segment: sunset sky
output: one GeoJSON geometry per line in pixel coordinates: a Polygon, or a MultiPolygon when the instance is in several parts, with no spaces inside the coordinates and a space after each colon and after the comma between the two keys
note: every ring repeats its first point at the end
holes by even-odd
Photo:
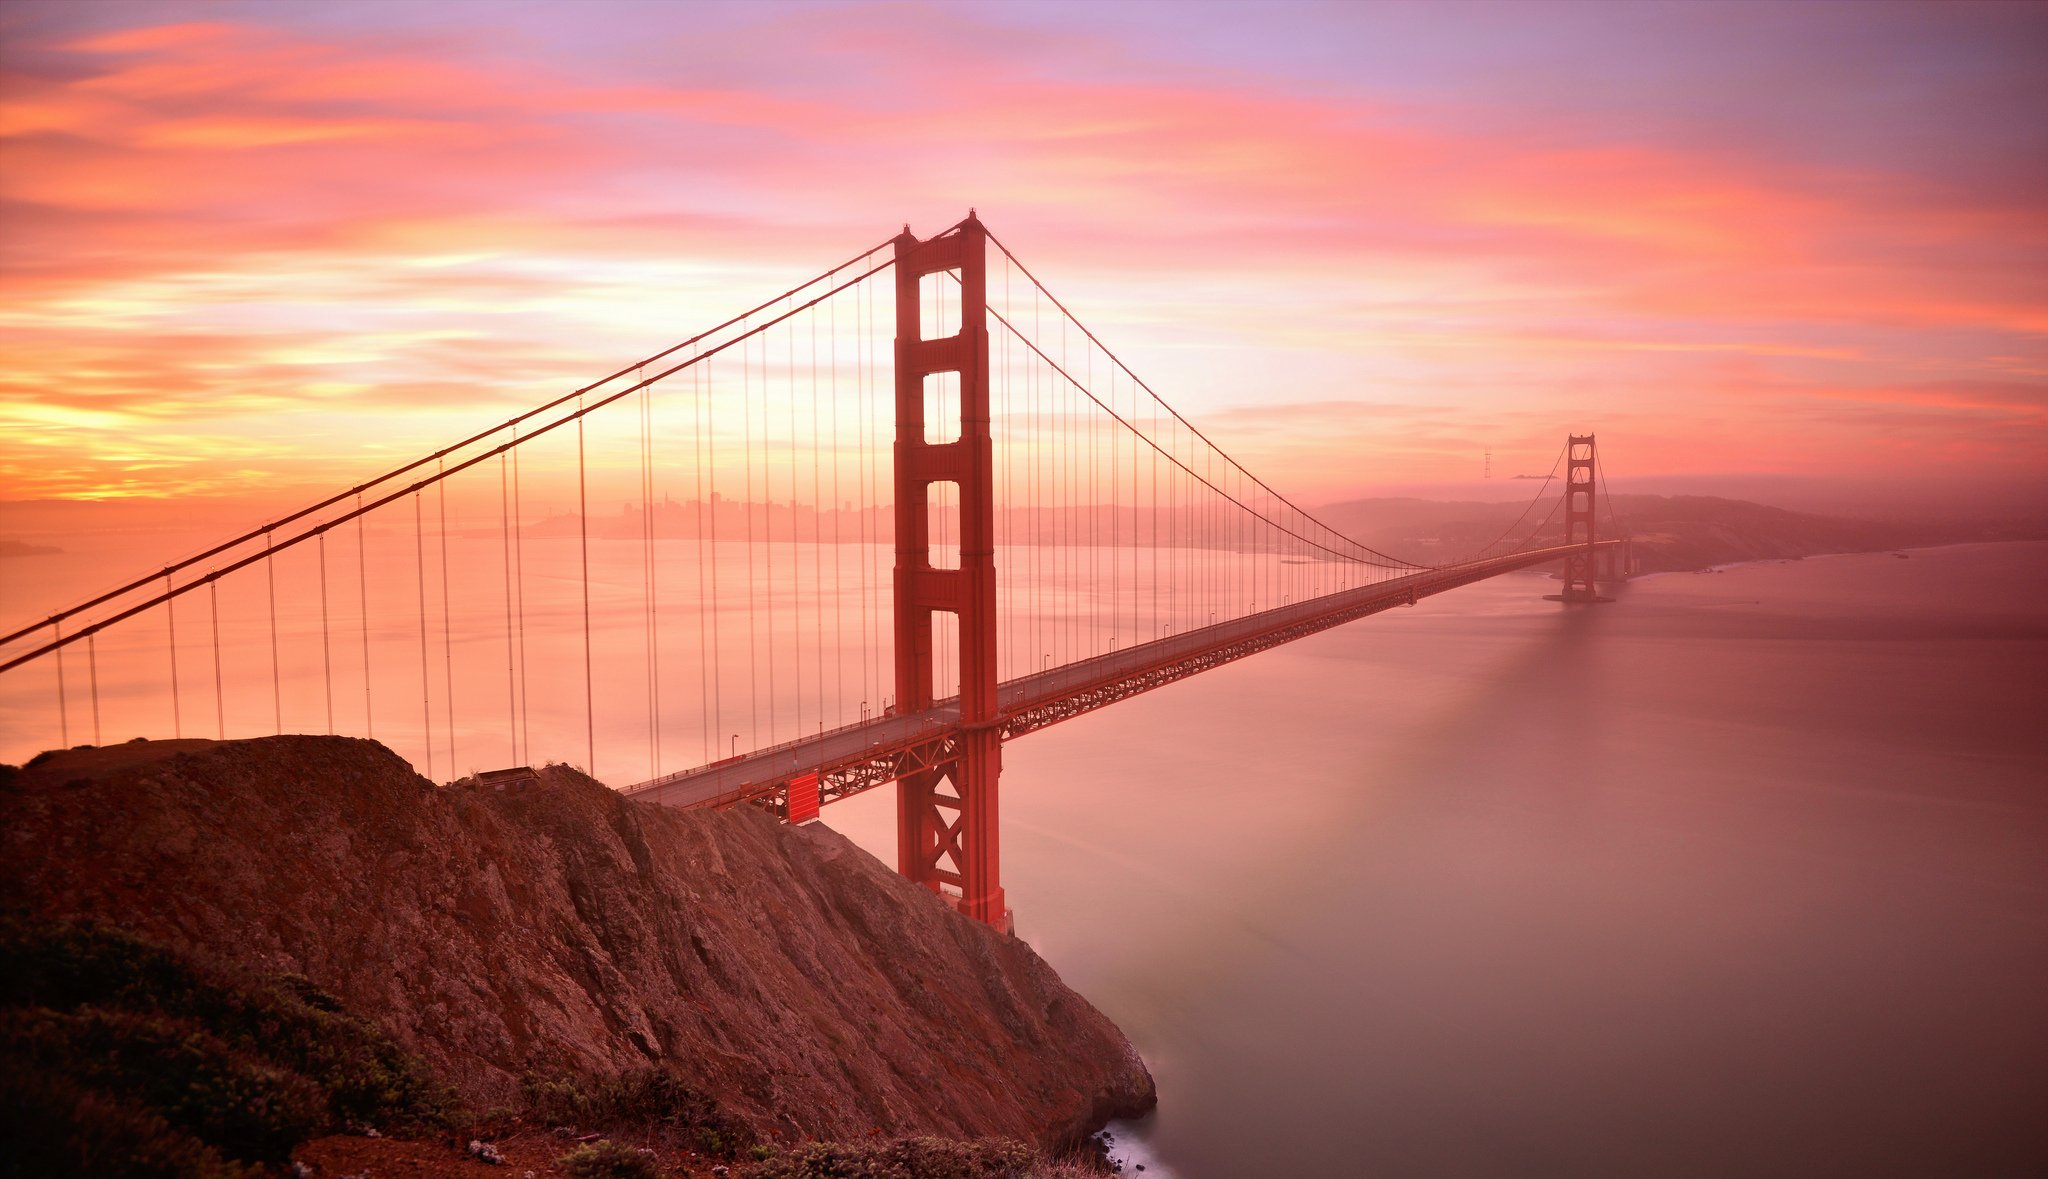
{"type": "Polygon", "coordinates": [[[2040,472],[2048,453],[2048,13],[2042,5],[1309,4],[13,3],[0,8],[0,241],[8,362],[0,383],[0,500],[230,494],[262,482],[323,491],[582,383],[885,238],[903,223],[930,234],[977,207],[983,219],[1165,395],[1290,491],[1326,501],[1388,485],[1471,480],[1487,447],[1499,470],[1545,467],[1567,429],[1597,429],[1617,474],[1935,479],[2040,472]]]}

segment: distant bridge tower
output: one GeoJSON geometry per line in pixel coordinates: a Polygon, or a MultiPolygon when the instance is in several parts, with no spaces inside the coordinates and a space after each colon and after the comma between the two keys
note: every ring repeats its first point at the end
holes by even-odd
{"type": "Polygon", "coordinates": [[[1594,435],[1568,437],[1565,495],[1566,529],[1564,544],[1584,546],[1565,559],[1563,593],[1553,596],[1565,602],[1599,602],[1612,600],[1600,596],[1595,588],[1600,554],[1593,548],[1596,538],[1596,441],[1594,435]]]}
{"type": "Polygon", "coordinates": [[[966,914],[1005,931],[1011,926],[999,874],[998,799],[1001,747],[997,718],[997,637],[993,467],[985,297],[986,229],[972,213],[957,229],[922,242],[906,231],[896,239],[896,428],[894,476],[896,550],[894,584],[896,710],[909,715],[930,707],[934,699],[934,612],[952,612],[958,624],[960,727],[949,762],[900,779],[898,807],[898,861],[901,874],[949,898],[966,914]],[[958,272],[961,318],[956,335],[922,338],[921,278],[946,271],[958,272]],[[930,487],[949,482],[956,485],[961,543],[955,570],[932,566],[930,487]],[[958,376],[958,428],[926,421],[927,381],[948,372],[958,376]],[[931,441],[933,426],[944,441],[931,441]]]}

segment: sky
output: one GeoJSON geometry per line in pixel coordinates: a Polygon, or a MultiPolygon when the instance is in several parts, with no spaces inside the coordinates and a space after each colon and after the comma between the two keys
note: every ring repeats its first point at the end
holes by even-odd
{"type": "Polygon", "coordinates": [[[2036,4],[414,3],[11,3],[0,7],[0,326],[0,500],[140,498],[187,502],[327,491],[600,376],[896,232],[941,230],[971,208],[1170,401],[1284,490],[1312,501],[1473,479],[1490,450],[1497,474],[1544,468],[1568,430],[1596,430],[1615,476],[1930,482],[2039,475],[2048,461],[2048,6],[2036,4]]]}

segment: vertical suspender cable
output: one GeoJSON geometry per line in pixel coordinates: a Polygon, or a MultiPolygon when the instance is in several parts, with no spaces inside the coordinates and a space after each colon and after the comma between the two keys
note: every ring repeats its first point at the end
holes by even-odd
{"type": "Polygon", "coordinates": [[[1096,650],[1092,635],[1085,632],[1092,606],[1094,583],[1092,572],[1093,554],[1085,539],[1089,535],[1084,527],[1088,489],[1083,485],[1084,465],[1093,462],[1082,430],[1088,423],[1083,420],[1077,398],[1068,423],[1070,461],[1068,495],[1069,533],[1074,550],[1070,555],[1065,579],[1071,590],[1074,608],[1071,612],[1071,647],[1062,661],[1075,661],[1096,650]],[[1084,555],[1090,564],[1091,575],[1085,584],[1080,584],[1084,555]]]}
{"type": "Polygon", "coordinates": [[[870,497],[870,408],[868,395],[869,365],[871,358],[868,282],[863,282],[857,290],[854,313],[856,424],[857,445],[855,478],[858,484],[861,514],[857,522],[860,558],[856,578],[861,597],[858,641],[861,648],[861,675],[860,690],[864,701],[879,701],[871,658],[879,648],[875,635],[872,596],[870,521],[872,517],[872,501],[870,497]]]}
{"type": "MultiPolygon", "coordinates": [[[[886,711],[893,699],[894,669],[892,646],[894,629],[893,586],[888,573],[894,528],[894,515],[884,498],[889,479],[887,464],[893,448],[893,379],[884,373],[885,355],[889,370],[893,372],[893,353],[879,325],[879,309],[887,293],[877,294],[880,283],[868,283],[867,288],[867,333],[863,336],[868,380],[865,418],[868,438],[866,475],[869,542],[865,559],[867,567],[864,579],[869,591],[874,707],[877,714],[886,711]]],[[[891,335],[901,334],[892,326],[891,335]]]]}
{"type": "Polygon", "coordinates": [[[509,766],[519,766],[518,707],[515,650],[512,532],[513,522],[509,507],[507,455],[500,453],[501,514],[501,555],[505,617],[507,715],[510,756],[509,766]]]}
{"type": "Polygon", "coordinates": [[[224,707],[224,686],[219,626],[219,616],[217,596],[217,582],[208,581],[211,625],[213,663],[216,695],[217,739],[225,740],[224,707]]]}
{"type": "Polygon", "coordinates": [[[645,386],[644,366],[639,371],[642,388],[639,397],[639,413],[642,515],[644,620],[647,644],[646,653],[646,684],[648,696],[650,779],[660,775],[658,664],[656,645],[654,556],[652,487],[653,483],[650,443],[652,404],[652,389],[645,386]]]}
{"type": "Polygon", "coordinates": [[[758,682],[760,667],[758,654],[754,580],[755,557],[753,488],[752,367],[749,347],[744,343],[740,349],[742,358],[743,466],[745,474],[743,507],[746,527],[746,577],[743,583],[747,596],[749,651],[749,702],[751,718],[750,740],[758,745],[759,723],[758,682]]]}
{"type": "MultiPolygon", "coordinates": [[[[788,410],[789,433],[787,437],[790,516],[790,572],[787,580],[791,588],[791,627],[794,686],[792,691],[794,724],[798,736],[802,731],[802,670],[801,551],[796,524],[798,484],[796,449],[795,341],[793,330],[785,338],[784,393],[788,410]]],[[[775,657],[773,637],[774,604],[777,585],[771,573],[767,591],[771,624],[771,674],[775,657]]],[[[775,539],[772,518],[774,498],[770,491],[764,495],[770,506],[769,554],[773,555],[775,539]]],[[[771,695],[771,718],[774,705],[771,695]]]]}
{"type": "MultiPolygon", "coordinates": [[[[447,729],[449,746],[448,769],[451,778],[459,776],[456,745],[454,672],[452,659],[451,596],[446,503],[446,481],[437,482],[437,497],[443,642],[447,729]]],[[[445,466],[444,460],[437,460],[437,473],[445,466]]]]}
{"type": "MultiPolygon", "coordinates": [[[[511,530],[513,549],[513,575],[514,599],[517,621],[517,690],[519,725],[517,748],[524,749],[527,762],[532,760],[530,728],[530,695],[527,672],[527,644],[524,624],[523,515],[521,496],[521,466],[520,451],[515,447],[511,452],[511,530]]],[[[516,426],[512,437],[517,438],[516,426]]],[[[519,761],[515,751],[515,765],[519,761]]]]}
{"type": "Polygon", "coordinates": [[[869,496],[869,437],[868,364],[869,359],[868,284],[864,281],[856,291],[853,307],[853,346],[856,450],[854,476],[860,513],[854,524],[858,556],[855,579],[860,598],[856,640],[859,646],[861,660],[859,690],[864,706],[875,699],[871,658],[874,650],[869,565],[871,502],[869,496]]]}
{"type": "Polygon", "coordinates": [[[171,574],[165,573],[164,578],[166,598],[165,602],[169,649],[170,680],[174,726],[174,738],[182,738],[182,726],[177,657],[177,645],[175,621],[175,599],[170,597],[171,589],[171,574]]]}
{"type": "Polygon", "coordinates": [[[779,743],[779,725],[775,594],[777,583],[775,569],[775,500],[772,465],[772,433],[774,426],[772,382],[774,368],[768,335],[764,333],[759,339],[761,349],[758,387],[761,399],[761,547],[764,576],[757,588],[765,632],[767,685],[765,695],[767,719],[765,746],[779,743]]]}
{"type": "MultiPolygon", "coordinates": [[[[1075,537],[1072,527],[1072,495],[1074,486],[1075,442],[1071,417],[1064,412],[1064,399],[1070,394],[1063,388],[1055,384],[1049,392],[1049,409],[1055,432],[1055,444],[1049,448],[1053,455],[1053,487],[1055,545],[1050,563],[1056,616],[1051,627],[1054,652],[1058,662],[1064,665],[1069,661],[1070,611],[1064,608],[1067,599],[1075,537]]],[[[1065,320],[1060,321],[1060,367],[1066,368],[1069,361],[1065,320]]]]}
{"type": "Polygon", "coordinates": [[[1181,464],[1191,465],[1192,455],[1183,451],[1183,436],[1178,423],[1170,419],[1165,423],[1176,460],[1168,466],[1168,506],[1173,556],[1169,571],[1170,610],[1177,630],[1192,629],[1205,623],[1195,554],[1195,527],[1190,515],[1189,475],[1181,464]]]}
{"type": "MultiPolygon", "coordinates": [[[[720,635],[718,561],[718,505],[716,486],[715,445],[716,436],[715,417],[716,394],[711,360],[705,360],[704,401],[706,457],[705,467],[711,499],[707,506],[710,519],[710,593],[711,683],[710,702],[713,726],[710,731],[712,752],[724,736],[722,713],[722,676],[720,635]]],[[[715,753],[708,752],[706,761],[715,760],[715,753]]]]}
{"type": "Polygon", "coordinates": [[[100,708],[97,681],[96,649],[95,645],[96,635],[88,634],[87,639],[89,684],[92,706],[94,745],[102,744],[100,708]]]}
{"type": "MultiPolygon", "coordinates": [[[[1041,435],[1043,423],[1038,414],[1038,384],[1039,364],[1027,354],[1026,361],[1027,419],[1033,440],[1028,499],[1032,524],[1030,559],[1032,637],[1027,663],[1034,670],[1044,667],[1043,560],[1048,540],[1046,533],[1046,510],[1042,501],[1049,493],[1042,473],[1051,454],[1041,435]]],[[[1033,343],[1040,339],[1040,315],[1037,291],[1033,290],[1033,343]]]]}
{"type": "MultiPolygon", "coordinates": [[[[1126,651],[1143,638],[1137,619],[1135,521],[1137,459],[1135,455],[1135,438],[1125,439],[1126,432],[1112,421],[1108,429],[1111,449],[1112,487],[1116,499],[1111,517],[1112,541],[1120,606],[1127,610],[1128,629],[1121,630],[1120,651],[1126,651]],[[1126,444],[1132,447],[1133,453],[1127,462],[1120,460],[1119,448],[1126,444]],[[1122,481],[1129,479],[1130,508],[1126,509],[1122,481]],[[1129,558],[1129,579],[1125,579],[1127,550],[1129,558]],[[1127,521],[1134,522],[1132,530],[1121,527],[1127,521]]],[[[1114,408],[1116,373],[1113,368],[1109,374],[1110,405],[1114,408]]]]}
{"type": "MultiPolygon", "coordinates": [[[[782,395],[788,404],[788,541],[788,583],[795,587],[804,562],[797,548],[797,337],[787,336],[782,354],[782,395]]],[[[768,742],[780,738],[774,681],[774,626],[776,619],[774,564],[774,478],[768,466],[768,456],[775,453],[768,443],[768,430],[774,426],[774,418],[768,409],[773,401],[763,401],[762,406],[762,500],[768,511],[768,742]]],[[[793,693],[797,706],[797,731],[803,734],[803,642],[791,644],[791,653],[797,662],[797,687],[793,693]]],[[[762,339],[762,390],[772,370],[768,356],[768,337],[762,339]]],[[[803,602],[791,593],[794,624],[803,625],[803,602]]]]}
{"type": "Polygon", "coordinates": [[[579,415],[577,419],[578,513],[582,600],[583,639],[586,700],[587,775],[596,778],[596,766],[594,752],[594,684],[590,622],[590,592],[588,548],[587,493],[584,420],[580,413],[583,400],[578,397],[579,415]]]}
{"type": "MultiPolygon", "coordinates": [[[[1112,648],[1116,646],[1123,602],[1123,556],[1120,541],[1120,518],[1121,514],[1118,457],[1119,430],[1112,421],[1105,424],[1104,434],[1108,449],[1109,527],[1109,556],[1111,564],[1111,584],[1110,619],[1112,648]]],[[[1108,397],[1110,405],[1114,408],[1115,388],[1115,370],[1111,369],[1108,375],[1108,397]]]]}
{"type": "Polygon", "coordinates": [[[811,334],[811,406],[807,415],[811,428],[813,562],[815,643],[818,658],[814,669],[816,674],[819,729],[822,730],[825,713],[824,669],[825,631],[823,620],[822,550],[820,538],[821,517],[820,512],[821,461],[819,455],[819,386],[817,325],[819,318],[814,311],[809,315],[811,334]]]}
{"type": "MultiPolygon", "coordinates": [[[[365,728],[366,736],[374,739],[373,710],[371,688],[371,670],[368,626],[369,618],[367,602],[366,541],[363,515],[357,514],[356,521],[358,540],[359,605],[360,610],[362,663],[364,676],[365,728]]],[[[361,512],[361,494],[357,493],[357,511],[361,512]]]]}
{"type": "Polygon", "coordinates": [[[422,702],[423,743],[426,753],[426,778],[434,780],[431,729],[431,709],[428,631],[422,509],[420,492],[413,495],[415,512],[415,556],[419,629],[422,702]]]}
{"type": "Polygon", "coordinates": [[[326,721],[326,732],[331,736],[334,732],[333,709],[333,688],[331,642],[330,637],[327,562],[325,547],[325,531],[317,537],[322,639],[324,697],[326,721]]]}
{"type": "MultiPolygon", "coordinates": [[[[1107,495],[1109,503],[1105,521],[1106,559],[1109,565],[1108,650],[1120,649],[1120,629],[1122,605],[1121,552],[1117,542],[1118,502],[1118,466],[1117,462],[1118,426],[1111,420],[1098,422],[1103,440],[1107,495]]],[[[1114,406],[1114,370],[1109,375],[1108,405],[1114,406]]],[[[1089,389],[1095,391],[1091,378],[1089,389]]]]}
{"type": "Polygon", "coordinates": [[[892,451],[893,394],[892,381],[881,372],[881,356],[892,355],[883,343],[878,321],[878,303],[885,297],[870,290],[868,312],[869,334],[869,462],[868,471],[872,542],[868,555],[873,625],[876,709],[883,712],[893,700],[894,686],[892,647],[894,629],[893,590],[888,574],[891,546],[885,537],[894,539],[894,514],[884,501],[890,477],[887,464],[892,451]]]}
{"type": "Polygon", "coordinates": [[[699,625],[698,662],[700,670],[700,716],[702,731],[702,763],[714,760],[711,750],[711,703],[710,666],[716,657],[708,641],[709,610],[706,586],[705,523],[706,498],[704,432],[704,388],[699,374],[693,366],[691,370],[692,392],[693,456],[696,484],[695,508],[696,516],[696,567],[699,591],[696,602],[699,625]]]}
{"type": "MultiPolygon", "coordinates": [[[[68,706],[63,659],[63,650],[61,646],[55,653],[60,724],[60,736],[62,747],[70,748],[68,728],[68,706]]],[[[61,621],[52,623],[53,639],[62,640],[61,621]]]]}
{"type": "MultiPolygon", "coordinates": [[[[282,734],[281,682],[274,571],[275,557],[266,557],[264,564],[266,575],[269,604],[269,623],[273,678],[274,726],[275,733],[282,734]]],[[[265,536],[266,553],[272,548],[272,534],[266,529],[265,536]]]]}
{"type": "Polygon", "coordinates": [[[828,397],[831,409],[829,436],[833,448],[832,491],[834,574],[834,636],[836,705],[843,718],[846,709],[844,647],[843,549],[841,543],[841,471],[842,459],[840,444],[837,350],[837,301],[828,302],[828,397]]]}
{"type": "MultiPolygon", "coordinates": [[[[992,496],[1000,505],[995,513],[996,525],[993,540],[998,553],[1002,547],[1002,541],[1008,539],[1008,508],[1013,499],[1009,492],[1010,454],[1007,445],[996,448],[997,462],[992,496]]],[[[998,358],[992,358],[991,363],[997,375],[995,400],[997,404],[992,414],[990,430],[993,439],[996,421],[1008,424],[1008,339],[1004,337],[998,358]]],[[[998,594],[998,620],[1004,628],[998,654],[998,683],[1007,678],[1003,674],[1002,658],[1014,656],[1016,623],[1013,606],[1004,604],[999,577],[998,594]]],[[[1002,308],[1006,314],[1010,310],[1006,297],[1002,308]]],[[[995,564],[999,571],[1003,565],[1000,556],[995,564]]]]}
{"type": "MultiPolygon", "coordinates": [[[[1089,643],[1090,653],[1099,654],[1106,652],[1106,641],[1100,633],[1100,615],[1094,612],[1094,600],[1099,597],[1100,524],[1102,491],[1100,454],[1097,442],[1098,426],[1097,415],[1088,412],[1088,502],[1086,506],[1088,531],[1091,610],[1089,643]]],[[[1093,346],[1084,349],[1085,388],[1093,390],[1092,367],[1093,346]]],[[[1114,597],[1112,592],[1111,603],[1113,609],[1114,597]]]]}
{"type": "Polygon", "coordinates": [[[650,654],[652,709],[656,719],[654,727],[654,758],[658,777],[663,759],[660,719],[662,711],[661,704],[659,597],[659,552],[654,497],[657,489],[654,458],[656,442],[653,391],[649,389],[642,393],[645,406],[647,433],[647,458],[645,464],[647,487],[646,497],[647,511],[646,519],[648,555],[647,561],[648,635],[650,654]]]}
{"type": "Polygon", "coordinates": [[[762,341],[764,560],[769,564],[763,591],[763,610],[767,631],[769,742],[778,743],[783,739],[778,691],[778,590],[785,585],[790,589],[789,629],[792,660],[789,674],[795,731],[802,732],[801,559],[797,521],[798,473],[797,453],[795,339],[793,328],[783,342],[781,392],[788,412],[785,439],[774,440],[771,432],[775,427],[770,383],[777,367],[769,352],[769,338],[764,334],[762,341]],[[778,504],[773,486],[772,460],[778,444],[787,450],[789,571],[779,577],[774,570],[778,533],[774,518],[778,504]]]}

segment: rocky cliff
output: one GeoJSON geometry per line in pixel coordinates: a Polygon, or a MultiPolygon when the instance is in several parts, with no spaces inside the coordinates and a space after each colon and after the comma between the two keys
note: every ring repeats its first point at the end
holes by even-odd
{"type": "Polygon", "coordinates": [[[663,1062],[765,1139],[925,1133],[1063,1142],[1152,1103],[1152,1081],[1124,1036],[1020,941],[961,918],[826,827],[785,828],[757,811],[681,812],[629,801],[570,769],[549,767],[535,784],[501,791],[435,787],[381,745],[351,738],[294,736],[230,742],[153,742],[46,754],[6,780],[0,905],[45,916],[98,916],[173,945],[308,977],[419,1053],[476,1108],[513,1103],[524,1076],[600,1075],[663,1062]]]}

